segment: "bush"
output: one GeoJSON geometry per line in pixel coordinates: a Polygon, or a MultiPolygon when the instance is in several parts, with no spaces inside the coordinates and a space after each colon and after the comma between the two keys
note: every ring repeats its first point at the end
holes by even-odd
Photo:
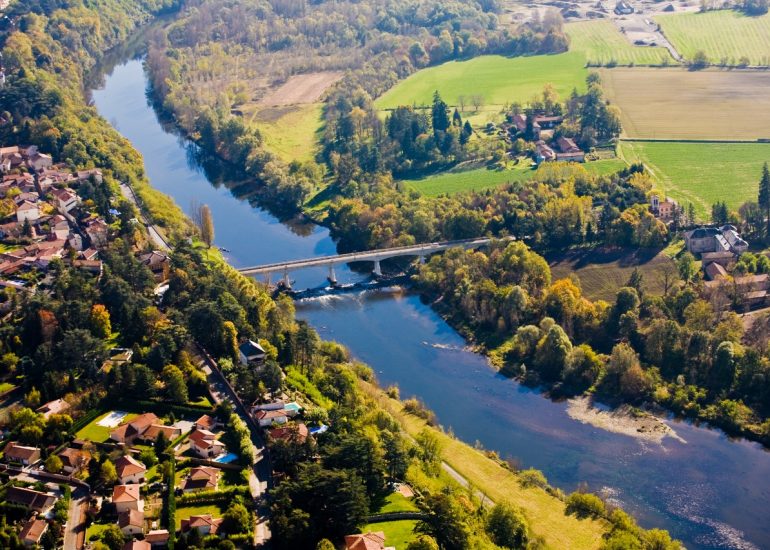
{"type": "Polygon", "coordinates": [[[567,498],[566,505],[566,510],[567,514],[574,514],[580,518],[594,517],[597,518],[606,516],[606,508],[604,503],[598,496],[588,493],[573,493],[567,498]]]}
{"type": "Polygon", "coordinates": [[[526,488],[535,487],[539,487],[545,489],[548,485],[547,479],[541,471],[534,469],[529,469],[519,472],[519,481],[522,487],[526,488]]]}

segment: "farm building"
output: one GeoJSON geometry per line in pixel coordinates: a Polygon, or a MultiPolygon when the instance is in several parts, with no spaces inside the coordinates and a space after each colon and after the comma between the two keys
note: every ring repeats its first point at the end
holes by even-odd
{"type": "Polygon", "coordinates": [[[685,244],[688,251],[694,254],[698,254],[716,252],[731,252],[734,254],[740,254],[744,252],[748,249],[748,243],[740,237],[735,227],[731,225],[726,225],[721,228],[707,228],[703,227],[690,231],[685,234],[685,244]]]}

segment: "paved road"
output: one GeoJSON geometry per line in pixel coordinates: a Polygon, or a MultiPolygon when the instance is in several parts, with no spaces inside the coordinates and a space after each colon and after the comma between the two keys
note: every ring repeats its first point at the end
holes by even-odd
{"type": "Polygon", "coordinates": [[[138,204],[137,199],[132,188],[126,184],[121,183],[120,188],[122,196],[136,206],[138,213],[143,224],[146,228],[151,239],[154,243],[156,247],[162,250],[170,250],[170,246],[163,237],[156,227],[148,221],[138,204]]]}
{"type": "Polygon", "coordinates": [[[70,504],[67,523],[65,527],[63,546],[64,549],[68,550],[72,549],[79,550],[84,547],[86,530],[85,518],[88,496],[85,490],[81,488],[77,488],[73,491],[70,504]]]}

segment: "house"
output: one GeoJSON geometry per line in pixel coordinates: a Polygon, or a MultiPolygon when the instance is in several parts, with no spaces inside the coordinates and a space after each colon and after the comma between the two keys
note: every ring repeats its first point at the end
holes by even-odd
{"type": "Polygon", "coordinates": [[[22,529],[19,536],[22,543],[26,546],[35,546],[40,544],[42,537],[48,528],[48,524],[46,520],[33,517],[26,522],[22,529]]]}
{"type": "Polygon", "coordinates": [[[53,165],[53,160],[51,156],[43,153],[36,152],[28,157],[27,162],[28,167],[34,171],[40,171],[49,168],[53,165]]]}
{"type": "Polygon", "coordinates": [[[182,435],[182,431],[181,428],[159,424],[151,424],[138,438],[146,442],[155,442],[160,435],[162,433],[167,441],[173,441],[182,435]]]}
{"type": "Polygon", "coordinates": [[[518,113],[513,115],[512,120],[514,125],[519,132],[525,132],[527,123],[527,114],[518,113]]]}
{"type": "Polygon", "coordinates": [[[50,494],[22,487],[7,487],[5,502],[18,505],[23,506],[39,514],[44,515],[51,510],[56,502],[57,498],[50,494]]]}
{"type": "Polygon", "coordinates": [[[673,220],[677,215],[679,211],[677,202],[667,196],[662,202],[657,195],[652,195],[651,200],[651,211],[654,216],[665,222],[673,220]]]}
{"type": "Polygon", "coordinates": [[[190,450],[200,458],[214,458],[219,456],[225,452],[225,445],[217,439],[215,434],[207,430],[202,430],[197,428],[189,435],[190,450]]]}
{"type": "Polygon", "coordinates": [[[87,221],[85,224],[85,231],[91,242],[91,245],[98,248],[107,244],[109,236],[109,226],[104,221],[98,218],[87,221]]]}
{"type": "Polygon", "coordinates": [[[536,164],[540,164],[543,162],[556,160],[556,154],[551,147],[550,147],[543,141],[541,140],[536,142],[535,147],[535,158],[536,164]]]}
{"type": "Polygon", "coordinates": [[[161,529],[157,530],[151,530],[145,534],[144,541],[148,543],[154,547],[167,545],[169,538],[169,531],[165,529],[161,529]]]}
{"type": "Polygon", "coordinates": [[[704,269],[704,274],[708,280],[713,281],[726,278],[728,274],[725,268],[720,264],[716,262],[713,262],[706,265],[704,269]]]}
{"type": "Polygon", "coordinates": [[[536,115],[534,118],[534,122],[539,128],[544,129],[552,129],[561,124],[563,120],[563,116],[543,115],[536,115]]]}
{"type": "Polygon", "coordinates": [[[199,466],[191,469],[184,483],[182,488],[184,492],[190,492],[216,490],[218,485],[218,478],[219,470],[211,467],[199,466]]]}
{"type": "Polygon", "coordinates": [[[71,475],[84,470],[90,461],[92,455],[87,451],[68,447],[59,453],[59,456],[62,462],[64,472],[71,475]]]}
{"type": "Polygon", "coordinates": [[[280,440],[289,441],[297,443],[304,443],[308,436],[308,429],[304,422],[290,425],[272,428],[268,431],[269,437],[273,440],[280,440]]]}
{"type": "Polygon", "coordinates": [[[152,547],[150,543],[145,540],[134,540],[123,545],[122,550],[151,550],[152,547]]]}
{"type": "Polygon", "coordinates": [[[288,421],[288,417],[286,411],[282,409],[283,410],[258,410],[254,416],[260,427],[266,427],[275,424],[284,424],[288,421]]]}
{"type": "Polygon", "coordinates": [[[144,483],[145,481],[146,468],[144,464],[129,455],[124,455],[115,461],[115,468],[120,484],[144,483]]]}
{"type": "Polygon", "coordinates": [[[49,222],[51,233],[56,239],[61,240],[67,240],[70,236],[70,228],[69,224],[66,219],[62,216],[57,214],[49,222]]]}
{"type": "Polygon", "coordinates": [[[384,542],[386,538],[384,532],[381,531],[377,532],[369,532],[364,534],[346,535],[345,538],[345,550],[384,550],[385,548],[384,542]]]}
{"type": "Polygon", "coordinates": [[[239,356],[241,364],[244,365],[254,364],[259,365],[263,364],[266,358],[267,354],[260,344],[251,340],[247,340],[239,345],[239,356]]]}
{"type": "Polygon", "coordinates": [[[40,212],[38,204],[27,200],[23,200],[17,205],[16,214],[17,222],[21,224],[26,221],[31,222],[37,221],[40,217],[40,212]]]}
{"type": "Polygon", "coordinates": [[[79,203],[79,199],[75,192],[70,189],[55,189],[50,192],[54,199],[54,203],[60,212],[68,212],[76,207],[79,203]]]}
{"type": "Polygon", "coordinates": [[[223,520],[220,518],[214,518],[209,514],[205,514],[203,515],[198,515],[190,516],[189,519],[181,519],[181,528],[182,532],[186,532],[196,528],[201,535],[217,534],[223,520]]]}
{"type": "Polygon", "coordinates": [[[139,261],[150,268],[157,282],[167,281],[169,277],[171,264],[169,256],[159,251],[153,251],[139,256],[139,261]]]}
{"type": "Polygon", "coordinates": [[[36,409],[37,412],[43,414],[44,418],[48,418],[54,414],[60,414],[69,409],[69,404],[61,398],[56,400],[52,401],[45,404],[36,409]]]}
{"type": "Polygon", "coordinates": [[[152,413],[145,413],[121,425],[110,433],[110,439],[118,443],[130,445],[148,429],[153,424],[159,421],[158,417],[152,413]]]}
{"type": "Polygon", "coordinates": [[[162,546],[166,546],[168,542],[169,538],[169,531],[165,529],[161,529],[157,530],[151,530],[145,534],[144,541],[148,543],[154,547],[162,546]]]}
{"type": "Polygon", "coordinates": [[[116,485],[113,490],[113,494],[112,501],[115,505],[118,514],[130,510],[144,511],[144,502],[141,497],[140,492],[140,486],[136,484],[132,484],[128,485],[116,485]]]}
{"type": "Polygon", "coordinates": [[[103,179],[101,170],[97,169],[92,169],[88,170],[81,170],[76,172],[76,176],[78,181],[83,182],[93,178],[96,183],[102,183],[103,179]]]}
{"type": "Polygon", "coordinates": [[[571,138],[560,136],[556,141],[557,147],[559,151],[557,154],[557,160],[563,161],[584,162],[585,158],[585,154],[576,144],[571,138]]]}
{"type": "Polygon", "coordinates": [[[222,428],[223,424],[217,419],[219,418],[205,414],[195,421],[195,427],[201,430],[206,430],[213,431],[222,428]]]}
{"type": "Polygon", "coordinates": [[[142,534],[144,530],[144,513],[141,511],[132,509],[120,513],[118,517],[118,525],[123,534],[129,536],[134,536],[142,534]]]}
{"type": "Polygon", "coordinates": [[[717,252],[719,253],[728,252],[739,255],[748,249],[748,243],[740,237],[735,227],[731,225],[726,225],[721,228],[703,227],[695,229],[685,233],[685,244],[688,251],[694,254],[710,253],[717,252]]]}
{"type": "Polygon", "coordinates": [[[25,466],[31,465],[40,460],[40,451],[37,447],[23,446],[13,441],[8,443],[4,451],[4,460],[7,462],[14,462],[19,463],[25,466]]]}
{"type": "Polygon", "coordinates": [[[615,5],[614,12],[618,15],[629,15],[634,13],[634,9],[629,3],[624,0],[620,0],[622,1],[617,2],[616,7],[615,5]]]}

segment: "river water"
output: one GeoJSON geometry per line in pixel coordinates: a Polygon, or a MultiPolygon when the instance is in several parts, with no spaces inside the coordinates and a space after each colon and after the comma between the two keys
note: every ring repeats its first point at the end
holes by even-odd
{"type": "MultiPolygon", "coordinates": [[[[543,471],[551,483],[569,492],[585,481],[592,491],[602,492],[635,516],[643,527],[667,529],[690,548],[770,548],[770,454],[754,443],[729,440],[721,431],[698,427],[686,422],[667,421],[683,441],[667,437],[661,445],[607,432],[569,418],[565,403],[557,403],[494,372],[484,358],[465,349],[463,339],[414,294],[382,291],[305,300],[297,304],[298,317],[307,319],[323,337],[345,344],[357,358],[372,366],[382,385],[399,384],[402,397],[418,396],[435,412],[441,424],[469,443],[480,442],[484,447],[543,471]]],[[[215,243],[228,249],[227,258],[236,267],[335,253],[335,246],[326,229],[308,224],[285,224],[238,195],[238,186],[227,181],[220,170],[200,162],[197,149],[160,120],[146,98],[146,79],[140,58],[126,59],[108,69],[102,85],[91,93],[97,109],[143,154],[148,177],[154,187],[171,196],[187,212],[193,200],[210,205],[216,225],[215,243]]],[[[326,271],[313,269],[291,274],[297,288],[323,285],[326,271]]],[[[365,276],[340,266],[336,272],[340,282],[356,282],[365,276]]]]}

